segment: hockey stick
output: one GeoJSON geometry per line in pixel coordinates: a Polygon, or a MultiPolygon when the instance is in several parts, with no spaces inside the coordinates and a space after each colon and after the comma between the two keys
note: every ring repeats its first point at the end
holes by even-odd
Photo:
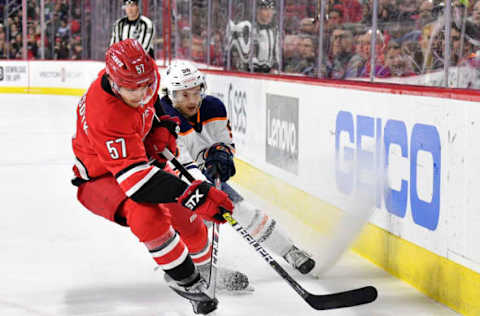
{"type": "MultiPolygon", "coordinates": [[[[217,265],[218,261],[219,233],[219,224],[213,222],[212,233],[212,247],[211,245],[212,250],[211,261],[210,271],[209,282],[207,290],[210,297],[215,297],[215,293],[217,278],[217,265]]],[[[220,179],[217,177],[215,180],[215,185],[217,189],[221,189],[220,179]]],[[[182,167],[184,166],[180,164],[182,167]]]]}
{"type": "MultiPolygon", "coordinates": [[[[277,261],[272,258],[268,251],[264,248],[249,234],[247,230],[236,221],[228,211],[224,210],[222,215],[225,219],[262,257],[295,291],[298,294],[313,308],[317,310],[324,310],[355,306],[372,302],[377,298],[377,292],[376,288],[372,286],[368,286],[356,289],[340,292],[330,294],[320,295],[313,294],[307,291],[284,270],[277,261]]],[[[166,148],[162,153],[167,159],[171,161],[184,176],[193,178],[186,168],[178,162],[174,156],[166,148]]]]}
{"type": "MultiPolygon", "coordinates": [[[[210,270],[207,291],[208,297],[214,298],[215,296],[216,285],[217,277],[218,249],[219,239],[219,224],[213,222],[212,233],[212,243],[211,247],[212,253],[210,263],[210,270]]],[[[181,172],[181,174],[191,183],[196,180],[186,169],[175,157],[167,148],[161,153],[181,172]]],[[[216,181],[220,179],[215,179],[216,181]]]]}

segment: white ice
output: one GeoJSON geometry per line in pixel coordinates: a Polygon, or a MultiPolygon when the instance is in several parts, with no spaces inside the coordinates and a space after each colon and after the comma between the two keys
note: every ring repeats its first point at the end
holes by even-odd
{"type": "MultiPolygon", "coordinates": [[[[127,229],[116,225],[88,212],[76,200],[74,187],[70,184],[72,159],[70,140],[74,130],[74,111],[78,97],[23,95],[1,95],[0,118],[0,206],[0,316],[61,316],[66,315],[139,316],[169,316],[192,315],[191,306],[164,285],[162,272],[154,270],[154,263],[146,250],[127,229]]],[[[302,276],[286,267],[289,272],[309,291],[322,294],[359,287],[370,284],[378,288],[379,296],[376,302],[359,307],[329,311],[314,311],[227,225],[221,229],[220,250],[220,264],[239,269],[248,274],[256,290],[253,294],[238,296],[219,295],[220,305],[215,314],[224,316],[263,315],[283,316],[336,315],[390,316],[403,315],[457,315],[449,309],[428,298],[409,285],[395,278],[355,254],[347,252],[335,267],[320,279],[302,276]]],[[[259,199],[251,194],[247,193],[248,198],[259,199]]]]}

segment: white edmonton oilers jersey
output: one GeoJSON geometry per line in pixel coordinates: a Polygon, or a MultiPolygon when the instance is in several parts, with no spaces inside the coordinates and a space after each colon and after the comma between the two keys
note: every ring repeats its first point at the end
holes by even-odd
{"type": "Polygon", "coordinates": [[[164,113],[168,115],[180,118],[180,132],[177,141],[179,152],[178,160],[191,172],[196,179],[205,180],[199,169],[203,168],[204,162],[204,154],[213,144],[221,142],[229,146],[233,153],[235,152],[232,137],[230,125],[227,115],[226,107],[220,99],[212,96],[207,96],[203,99],[199,110],[195,116],[191,118],[186,118],[177,110],[173,107],[170,99],[166,95],[160,101],[164,113]]]}

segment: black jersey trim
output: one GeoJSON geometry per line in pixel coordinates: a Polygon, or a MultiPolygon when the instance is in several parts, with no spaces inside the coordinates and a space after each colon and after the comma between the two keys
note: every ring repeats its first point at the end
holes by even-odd
{"type": "Polygon", "coordinates": [[[156,204],[161,203],[171,203],[176,202],[178,197],[187,189],[188,185],[177,177],[160,169],[141,187],[133,194],[129,197],[134,201],[142,203],[152,203],[156,204]]]}
{"type": "Polygon", "coordinates": [[[115,175],[115,179],[116,177],[117,179],[121,176],[126,173],[130,170],[136,167],[143,165],[148,165],[148,162],[146,161],[142,162],[140,162],[132,164],[120,171],[115,175]]]}

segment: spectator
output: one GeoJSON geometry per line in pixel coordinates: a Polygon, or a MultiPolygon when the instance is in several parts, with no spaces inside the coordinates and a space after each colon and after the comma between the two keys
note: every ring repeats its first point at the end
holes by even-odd
{"type": "Polygon", "coordinates": [[[283,68],[282,66],[284,72],[292,73],[296,71],[297,64],[300,60],[300,52],[298,48],[301,38],[297,35],[286,35],[284,40],[283,55],[283,68]]]}
{"type": "Polygon", "coordinates": [[[82,45],[77,43],[78,44],[74,44],[73,46],[71,59],[74,60],[81,60],[82,58],[83,49],[82,45]]]}
{"type": "Polygon", "coordinates": [[[426,25],[434,21],[435,20],[435,16],[433,14],[433,7],[434,9],[433,3],[431,0],[427,0],[425,1],[424,1],[420,4],[418,17],[416,23],[416,27],[417,29],[421,29],[426,25]]]}
{"type": "Polygon", "coordinates": [[[302,36],[300,42],[299,48],[300,54],[300,61],[297,66],[294,72],[302,74],[308,76],[315,76],[316,60],[316,56],[315,43],[314,39],[310,36],[302,36]]]}
{"type": "Polygon", "coordinates": [[[343,24],[343,13],[341,10],[337,9],[333,8],[335,9],[332,9],[328,12],[326,21],[325,26],[326,31],[330,31],[338,27],[343,24]]]}
{"type": "MultiPolygon", "coordinates": [[[[467,39],[471,39],[475,41],[480,41],[480,1],[478,0],[473,5],[472,13],[470,17],[466,19],[465,24],[465,32],[467,39]]],[[[464,21],[462,16],[464,9],[460,3],[456,2],[455,12],[454,17],[456,25],[460,30],[464,21]]]]}
{"type": "Polygon", "coordinates": [[[242,21],[236,24],[230,20],[228,34],[230,50],[232,69],[237,70],[249,71],[250,67],[249,63],[250,47],[253,46],[253,52],[252,63],[254,72],[273,73],[278,70],[279,53],[280,47],[279,42],[279,30],[274,20],[275,10],[275,4],[274,0],[257,0],[256,21],[253,31],[250,21],[242,21]],[[250,32],[252,35],[253,45],[250,44],[250,32]]]}
{"type": "MultiPolygon", "coordinates": [[[[397,15],[395,5],[393,0],[379,0],[378,15],[378,22],[380,26],[385,25],[383,24],[389,23],[395,20],[397,15]]],[[[370,17],[370,22],[371,20],[371,15],[370,17]]]]}
{"type": "Polygon", "coordinates": [[[386,24],[385,23],[384,31],[388,39],[388,41],[393,40],[397,41],[397,43],[400,43],[405,35],[415,30],[415,23],[411,21],[403,21],[397,20],[390,23],[386,24]]]}
{"type": "Polygon", "coordinates": [[[210,64],[216,66],[223,66],[223,46],[224,42],[222,40],[223,37],[220,31],[216,31],[211,37],[211,41],[209,46],[210,52],[210,64]]]}
{"type": "Polygon", "coordinates": [[[6,38],[5,33],[5,29],[3,25],[3,24],[0,23],[0,40],[4,40],[4,42],[6,38]]]}
{"type": "Polygon", "coordinates": [[[342,27],[335,29],[332,34],[331,41],[332,45],[331,54],[331,68],[330,75],[332,79],[346,79],[356,77],[358,77],[363,61],[362,57],[355,53],[353,42],[353,32],[347,26],[342,26],[342,27]]]}
{"type": "Polygon", "coordinates": [[[42,55],[42,50],[44,55],[46,59],[47,58],[49,57],[47,51],[47,45],[44,44],[42,48],[41,41],[41,36],[36,36],[35,39],[37,49],[36,58],[40,58],[42,55]]]}
{"type": "Polygon", "coordinates": [[[70,28],[68,25],[66,20],[60,20],[60,26],[57,30],[57,36],[58,36],[62,38],[67,39],[70,35],[70,28]]]}
{"type": "MultiPolygon", "coordinates": [[[[465,59],[473,53],[473,46],[469,41],[465,41],[463,47],[463,51],[461,51],[461,30],[454,25],[452,25],[451,30],[451,37],[450,43],[451,47],[450,60],[450,66],[457,66],[463,63],[465,59]]],[[[442,44],[445,48],[445,40],[443,40],[442,44]]]]}
{"type": "Polygon", "coordinates": [[[79,33],[81,29],[80,21],[78,20],[72,20],[70,24],[70,32],[73,34],[79,33]]]}
{"type": "Polygon", "coordinates": [[[303,18],[300,23],[300,33],[311,35],[314,35],[316,32],[316,24],[315,24],[313,19],[311,18],[303,18]]]}
{"type": "Polygon", "coordinates": [[[422,71],[422,67],[424,62],[423,57],[420,41],[416,38],[409,38],[404,40],[401,44],[401,48],[402,52],[407,60],[408,63],[412,65],[412,71],[419,75],[422,71]]]}
{"type": "MultiPolygon", "coordinates": [[[[471,18],[467,20],[471,22],[470,26],[476,29],[480,28],[480,1],[477,0],[474,5],[473,8],[471,18]]],[[[480,35],[479,37],[477,32],[476,34],[477,36],[473,38],[480,41],[480,35]]]]}
{"type": "Polygon", "coordinates": [[[300,20],[302,16],[305,16],[303,11],[299,10],[298,0],[285,0],[284,21],[284,29],[286,34],[297,34],[300,26],[300,20]]]}
{"type": "Polygon", "coordinates": [[[21,33],[17,33],[15,37],[12,42],[12,47],[14,51],[15,57],[13,58],[17,59],[21,59],[22,57],[21,51],[23,46],[23,42],[22,35],[21,33]]]}
{"type": "Polygon", "coordinates": [[[342,11],[343,21],[346,22],[353,23],[360,22],[362,19],[363,14],[363,10],[362,6],[358,0],[341,0],[343,1],[334,0],[333,3],[333,8],[337,9],[342,11]]]}
{"type": "Polygon", "coordinates": [[[27,45],[27,59],[34,59],[38,57],[38,49],[35,37],[33,34],[29,34],[28,36],[27,45]]]}
{"type": "Polygon", "coordinates": [[[54,48],[54,59],[68,59],[69,55],[69,49],[68,44],[66,40],[59,37],[57,37],[56,40],[54,48]]]}
{"type": "Polygon", "coordinates": [[[19,33],[21,36],[21,33],[19,31],[18,26],[15,22],[11,22],[13,23],[9,24],[10,34],[9,32],[10,39],[15,39],[19,33]]]}
{"type": "Polygon", "coordinates": [[[323,40],[324,38],[323,46],[323,50],[327,52],[331,52],[331,44],[332,32],[343,24],[343,13],[341,10],[337,9],[330,9],[327,15],[326,16],[326,20],[324,24],[324,29],[323,40]]]}
{"type": "Polygon", "coordinates": [[[37,0],[29,0],[27,3],[27,15],[29,18],[36,19],[38,18],[38,13],[40,6],[37,2],[37,0]]]}
{"type": "Polygon", "coordinates": [[[415,75],[415,74],[411,69],[411,65],[408,64],[408,61],[403,54],[400,45],[393,41],[388,44],[385,56],[385,64],[388,71],[388,77],[403,77],[415,75]]]}
{"type": "Polygon", "coordinates": [[[398,13],[397,17],[398,21],[409,22],[413,24],[415,21],[416,16],[415,16],[418,12],[418,7],[417,0],[396,0],[396,8],[398,13]]]}
{"type": "Polygon", "coordinates": [[[189,54],[191,47],[190,27],[186,26],[179,32],[180,39],[180,43],[178,51],[176,53],[176,58],[179,59],[185,59],[189,58],[189,54]]]}
{"type": "MultiPolygon", "coordinates": [[[[371,69],[371,49],[372,31],[370,28],[368,31],[358,36],[356,48],[356,53],[363,59],[364,63],[361,68],[359,76],[362,77],[369,77],[371,69]]],[[[384,77],[386,73],[384,62],[384,53],[385,43],[384,38],[380,31],[377,30],[376,42],[375,51],[375,77],[384,77]]]]}
{"type": "Polygon", "coordinates": [[[0,59],[4,59],[7,58],[6,51],[6,44],[5,39],[0,39],[0,59]]]}
{"type": "Polygon", "coordinates": [[[362,19],[360,23],[363,25],[371,25],[372,21],[373,0],[365,0],[367,1],[363,1],[362,8],[362,19]]]}
{"type": "Polygon", "coordinates": [[[193,35],[192,42],[192,56],[191,56],[193,61],[203,63],[205,62],[205,57],[202,37],[197,35],[193,35]]]}

